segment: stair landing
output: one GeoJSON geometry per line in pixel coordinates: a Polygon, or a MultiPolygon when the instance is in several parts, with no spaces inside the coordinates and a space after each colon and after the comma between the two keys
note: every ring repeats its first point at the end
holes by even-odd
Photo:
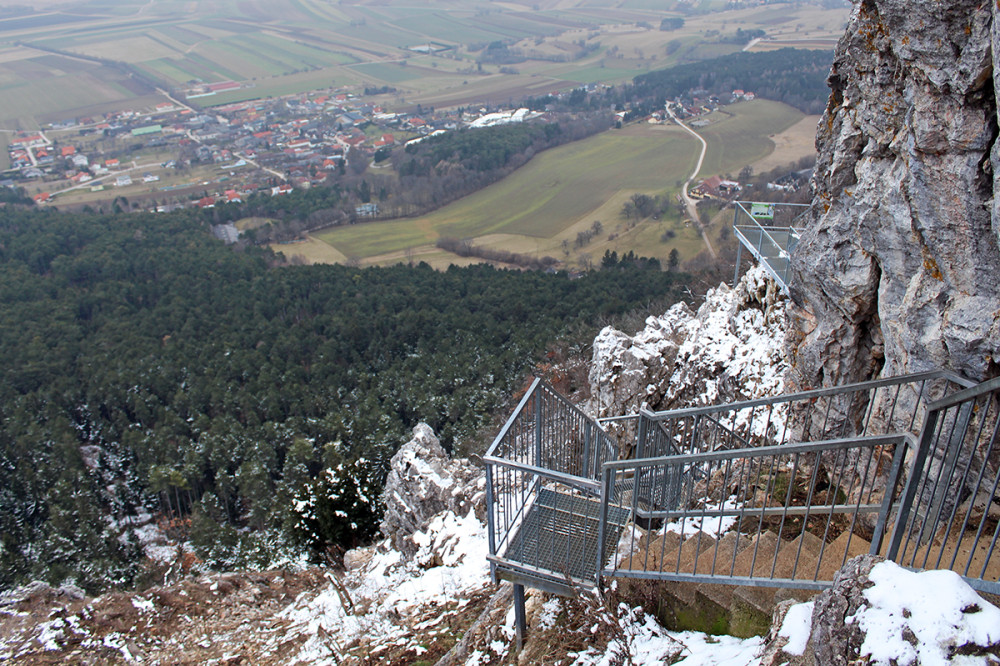
{"type": "MultiPolygon", "coordinates": [[[[526,517],[510,540],[510,545],[503,557],[506,561],[522,565],[557,579],[590,586],[595,584],[598,571],[598,548],[601,502],[597,498],[542,488],[528,510],[526,517]]],[[[617,546],[622,530],[630,517],[630,513],[618,507],[609,506],[606,527],[605,549],[599,562],[602,567],[617,546]]]]}

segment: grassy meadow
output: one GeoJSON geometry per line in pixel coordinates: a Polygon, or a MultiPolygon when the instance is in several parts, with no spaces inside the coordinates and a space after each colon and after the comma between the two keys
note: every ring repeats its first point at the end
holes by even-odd
{"type": "MultiPolygon", "coordinates": [[[[682,261],[695,256],[704,248],[695,229],[685,225],[679,210],[658,220],[648,219],[631,226],[620,216],[623,205],[635,193],[676,197],[681,184],[694,168],[699,144],[676,126],[638,123],[544,152],[503,180],[422,217],[336,227],[316,234],[313,238],[328,244],[345,256],[365,264],[387,264],[416,259],[444,267],[457,258],[433,247],[439,237],[469,239],[476,245],[540,256],[550,255],[571,266],[599,261],[606,250],[658,257],[665,263],[672,249],[677,249],[682,261]],[[577,233],[590,229],[599,220],[604,231],[584,247],[576,246],[577,233]],[[661,240],[667,230],[673,232],[673,238],[661,240]]],[[[709,147],[702,174],[733,172],[769,156],[775,145],[770,135],[779,135],[805,118],[800,112],[780,103],[760,100],[727,107],[727,114],[718,114],[703,132],[709,147]]]]}

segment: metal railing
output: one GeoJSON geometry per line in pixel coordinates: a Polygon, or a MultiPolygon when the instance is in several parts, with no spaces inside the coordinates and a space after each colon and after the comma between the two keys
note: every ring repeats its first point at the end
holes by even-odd
{"type": "Polygon", "coordinates": [[[915,438],[903,434],[678,455],[655,459],[622,461],[606,464],[602,496],[611,508],[644,518],[645,530],[635,520],[624,531],[615,549],[617,557],[602,570],[602,575],[704,582],[720,582],[817,589],[828,585],[837,569],[851,556],[880,549],[889,510],[895,499],[883,502],[885,488],[896,488],[907,451],[912,452],[915,438]],[[664,503],[653,502],[632,487],[642,487],[664,503]]]}
{"type": "Polygon", "coordinates": [[[790,266],[790,257],[805,227],[800,218],[810,207],[806,204],[743,202],[734,202],[733,230],[735,235],[741,244],[738,249],[735,281],[738,277],[741,254],[744,246],[761,263],[787,295],[790,266]]]}
{"type": "Polygon", "coordinates": [[[597,528],[584,503],[571,504],[574,512],[562,507],[546,507],[539,500],[545,489],[565,495],[580,495],[596,503],[600,487],[598,482],[604,462],[618,458],[618,443],[585,414],[539,379],[535,379],[484,457],[487,467],[488,529],[494,576],[498,563],[505,569],[560,579],[573,570],[573,566],[560,563],[555,555],[576,548],[596,548],[597,528]],[[551,539],[542,538],[535,532],[547,526],[559,528],[551,539]]]}
{"type": "Polygon", "coordinates": [[[535,381],[486,454],[490,552],[493,575],[563,593],[598,582],[602,575],[805,588],[824,588],[847,558],[865,552],[879,553],[911,567],[944,566],[958,571],[977,589],[1000,594],[1000,558],[990,563],[1000,537],[999,379],[971,388],[971,382],[945,372],[930,372],[730,404],[615,417],[630,435],[621,445],[601,427],[539,380],[535,381]]]}
{"type": "Polygon", "coordinates": [[[910,568],[947,568],[960,573],[974,589],[1000,595],[1000,557],[994,558],[1000,533],[1000,377],[951,395],[930,404],[918,451],[906,483],[896,525],[886,555],[890,559],[910,568]]]}
{"type": "Polygon", "coordinates": [[[644,409],[634,418],[638,418],[636,458],[648,458],[673,454],[720,450],[897,433],[918,434],[928,402],[947,394],[968,387],[971,383],[951,373],[936,371],[908,375],[727,404],[654,412],[644,409]]]}

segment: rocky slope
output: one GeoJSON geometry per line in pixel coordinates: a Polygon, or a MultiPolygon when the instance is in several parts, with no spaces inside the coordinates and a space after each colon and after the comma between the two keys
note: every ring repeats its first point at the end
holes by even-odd
{"type": "Polygon", "coordinates": [[[591,411],[599,417],[617,416],[637,412],[641,406],[657,410],[761,397],[782,392],[785,363],[782,342],[785,332],[786,301],[761,267],[753,267],[731,288],[724,284],[709,291],[703,304],[694,312],[683,302],[674,305],[662,316],[648,318],[644,329],[632,336],[608,326],[595,337],[590,373],[591,411]]]}
{"type": "Polygon", "coordinates": [[[817,134],[818,161],[814,178],[815,196],[808,227],[794,256],[788,345],[792,387],[804,388],[945,367],[977,381],[1000,374],[1000,201],[1000,147],[997,143],[997,90],[999,85],[1000,5],[978,0],[862,0],[856,4],[846,32],[839,45],[830,79],[832,94],[817,134]]]}

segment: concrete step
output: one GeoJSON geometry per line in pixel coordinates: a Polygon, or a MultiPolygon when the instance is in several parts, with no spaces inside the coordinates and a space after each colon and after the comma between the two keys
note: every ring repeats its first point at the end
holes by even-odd
{"type": "MultiPolygon", "coordinates": [[[[715,551],[716,541],[712,536],[703,534],[689,537],[673,552],[665,555],[662,563],[663,571],[682,573],[694,573],[696,563],[701,556],[708,555],[715,551]]],[[[690,583],[677,583],[672,593],[683,602],[693,604],[695,600],[697,585],[690,583]]]]}
{"type": "Polygon", "coordinates": [[[988,558],[990,545],[992,538],[992,530],[985,530],[979,541],[978,548],[973,548],[975,541],[975,531],[968,531],[963,533],[953,532],[943,544],[944,534],[923,545],[917,546],[915,536],[909,543],[903,542],[898,559],[901,565],[917,568],[938,569],[950,569],[962,575],[966,575],[994,580],[1000,579],[1000,542],[996,547],[992,558],[988,558]]]}
{"type": "Polygon", "coordinates": [[[843,565],[849,559],[869,552],[872,544],[864,538],[850,532],[845,531],[824,549],[822,560],[818,568],[817,580],[832,580],[833,576],[843,565]]]}
{"type": "MultiPolygon", "coordinates": [[[[782,542],[772,562],[765,561],[754,567],[755,575],[768,578],[797,578],[813,580],[822,547],[822,540],[807,532],[789,542],[782,542]]],[[[785,588],[759,587],[740,587],[733,591],[733,596],[761,613],[770,613],[777,602],[786,598],[809,597],[815,592],[785,588]]]]}
{"type": "Polygon", "coordinates": [[[639,549],[629,557],[624,558],[618,568],[645,571],[661,571],[661,563],[667,553],[675,553],[681,542],[681,538],[677,533],[667,532],[663,534],[647,534],[640,540],[639,549]]]}
{"type": "MultiPolygon", "coordinates": [[[[704,553],[698,560],[698,571],[703,573],[717,575],[730,575],[730,571],[734,566],[736,559],[740,552],[751,546],[754,540],[750,537],[730,532],[723,536],[713,563],[713,553],[704,553]]],[[[698,586],[698,592],[703,595],[706,599],[724,609],[728,610],[732,601],[734,585],[718,584],[702,584],[698,586]]]]}

